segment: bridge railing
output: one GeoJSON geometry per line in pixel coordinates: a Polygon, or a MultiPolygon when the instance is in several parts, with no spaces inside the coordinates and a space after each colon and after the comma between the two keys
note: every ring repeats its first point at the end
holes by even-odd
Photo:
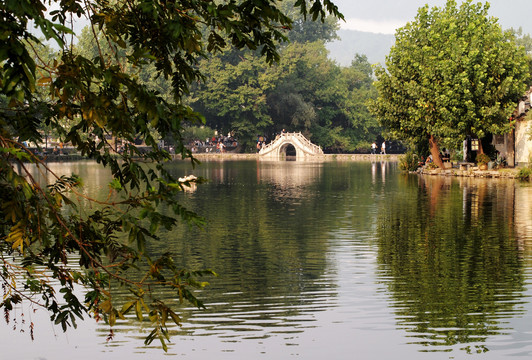
{"type": "Polygon", "coordinates": [[[299,140],[303,142],[309,147],[316,153],[323,153],[321,146],[315,145],[300,132],[298,133],[291,133],[292,135],[297,137],[299,140]]]}
{"type": "Polygon", "coordinates": [[[278,138],[277,136],[276,139],[271,141],[269,144],[265,145],[260,149],[259,153],[265,153],[271,150],[269,149],[274,147],[274,143],[278,138]]]}

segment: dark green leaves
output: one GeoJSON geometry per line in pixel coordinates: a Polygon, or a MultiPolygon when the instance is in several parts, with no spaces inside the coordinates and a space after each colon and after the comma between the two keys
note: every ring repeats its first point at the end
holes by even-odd
{"type": "Polygon", "coordinates": [[[431,9],[427,6],[420,9],[415,20],[397,31],[395,44],[387,58],[386,69],[378,68],[376,72],[379,98],[370,104],[371,109],[379,118],[389,135],[417,143],[424,142],[432,135],[444,146],[454,148],[460,145],[467,134],[482,137],[488,133],[499,134],[510,130],[509,116],[525,89],[524,81],[527,76],[526,58],[523,50],[517,47],[513,39],[503,32],[496,20],[488,16],[488,5],[465,2],[458,6],[455,1],[448,1],[445,7],[431,9]]]}

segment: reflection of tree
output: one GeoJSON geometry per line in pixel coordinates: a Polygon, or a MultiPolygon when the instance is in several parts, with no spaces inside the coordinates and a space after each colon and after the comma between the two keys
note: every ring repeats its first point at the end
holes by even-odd
{"type": "Polygon", "coordinates": [[[108,184],[112,179],[110,171],[94,161],[88,161],[84,160],[71,162],[67,161],[51,162],[47,164],[48,170],[41,167],[31,166],[28,167],[29,172],[34,176],[37,182],[43,184],[47,184],[52,183],[55,178],[53,174],[49,170],[53,171],[58,176],[70,176],[74,174],[78,175],[83,178],[88,178],[89,180],[83,187],[84,193],[100,195],[104,200],[108,195],[108,184]]]}
{"type": "Polygon", "coordinates": [[[530,253],[532,250],[531,242],[532,226],[532,187],[527,183],[517,183],[515,190],[515,213],[516,233],[520,250],[526,251],[526,258],[531,258],[530,253]]]}
{"type": "Polygon", "coordinates": [[[319,264],[324,264],[323,258],[326,252],[326,244],[313,242],[319,234],[312,234],[317,230],[302,219],[315,219],[324,216],[327,212],[321,205],[318,193],[302,186],[298,188],[302,195],[299,202],[284,202],[275,196],[280,185],[258,180],[257,176],[258,170],[252,162],[246,163],[239,162],[227,165],[227,163],[205,163],[205,168],[199,170],[199,175],[209,178],[211,183],[199,187],[196,193],[201,200],[192,195],[189,199],[194,210],[207,218],[206,231],[198,231],[184,228],[188,235],[184,236],[184,247],[177,252],[186,255],[185,261],[197,261],[202,263],[190,265],[216,267],[219,272],[224,273],[224,266],[229,267],[233,273],[235,268],[239,268],[243,278],[238,290],[249,288],[249,290],[258,289],[260,293],[264,287],[275,288],[280,287],[279,277],[294,277],[317,278],[323,269],[308,266],[307,262],[317,260],[319,264]],[[314,273],[299,273],[302,268],[315,269],[314,273]],[[213,263],[206,263],[212,258],[213,263]],[[295,221],[296,213],[299,220],[295,221]]]}
{"type": "MultiPolygon", "coordinates": [[[[310,314],[324,308],[320,304],[329,300],[335,294],[319,280],[324,276],[327,260],[328,246],[326,233],[330,230],[328,226],[318,226],[323,222],[328,223],[327,217],[334,217],[334,211],[338,206],[338,199],[329,199],[324,192],[318,191],[316,178],[323,170],[316,165],[290,170],[281,166],[279,175],[275,176],[272,169],[254,161],[220,162],[206,162],[194,170],[185,170],[181,164],[175,164],[175,168],[169,168],[177,176],[190,173],[209,179],[208,183],[200,185],[194,193],[184,194],[183,204],[206,218],[207,224],[204,230],[182,226],[174,232],[165,234],[162,241],[149,250],[155,254],[170,251],[177,263],[188,268],[211,268],[221,275],[218,279],[207,279],[211,283],[205,291],[209,299],[207,315],[211,317],[200,326],[202,330],[221,328],[213,319],[220,314],[225,314],[224,325],[231,326],[247,324],[243,318],[258,320],[255,325],[260,327],[263,321],[266,329],[276,326],[295,326],[285,319],[310,314]],[[287,197],[279,197],[279,192],[285,189],[287,197]],[[300,296],[303,292],[317,295],[300,296]],[[317,296],[327,290],[327,296],[317,296]]],[[[191,314],[195,319],[187,319],[185,323],[200,321],[201,315],[191,314]]]]}
{"type": "Polygon", "coordinates": [[[455,344],[478,343],[476,351],[486,351],[482,344],[489,335],[497,334],[503,331],[500,318],[519,312],[515,308],[518,297],[523,289],[522,265],[512,227],[513,221],[513,185],[468,179],[462,183],[439,177],[420,178],[407,177],[402,191],[395,192],[382,209],[378,222],[379,263],[386,269],[386,276],[392,276],[392,280],[387,283],[395,300],[394,306],[400,327],[415,334],[416,344],[450,346],[455,344]],[[420,186],[409,186],[411,181],[420,181],[420,186]]]}

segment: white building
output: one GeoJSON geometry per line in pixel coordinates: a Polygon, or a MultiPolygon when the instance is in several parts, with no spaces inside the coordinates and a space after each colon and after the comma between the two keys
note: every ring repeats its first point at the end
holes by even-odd
{"type": "Polygon", "coordinates": [[[493,144],[503,157],[506,158],[508,166],[520,166],[525,165],[532,161],[532,112],[529,113],[532,101],[532,86],[520,100],[517,108],[512,116],[515,121],[514,130],[508,134],[502,135],[494,135],[493,140],[493,144]]]}

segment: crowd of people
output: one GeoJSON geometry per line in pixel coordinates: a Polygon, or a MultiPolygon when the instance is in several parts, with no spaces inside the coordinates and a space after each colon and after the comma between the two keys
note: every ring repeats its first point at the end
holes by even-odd
{"type": "Polygon", "coordinates": [[[234,149],[238,147],[238,141],[231,136],[213,136],[212,138],[208,138],[204,141],[199,140],[195,140],[190,143],[190,148],[192,152],[204,152],[208,153],[210,152],[223,153],[230,149],[234,149]]]}

